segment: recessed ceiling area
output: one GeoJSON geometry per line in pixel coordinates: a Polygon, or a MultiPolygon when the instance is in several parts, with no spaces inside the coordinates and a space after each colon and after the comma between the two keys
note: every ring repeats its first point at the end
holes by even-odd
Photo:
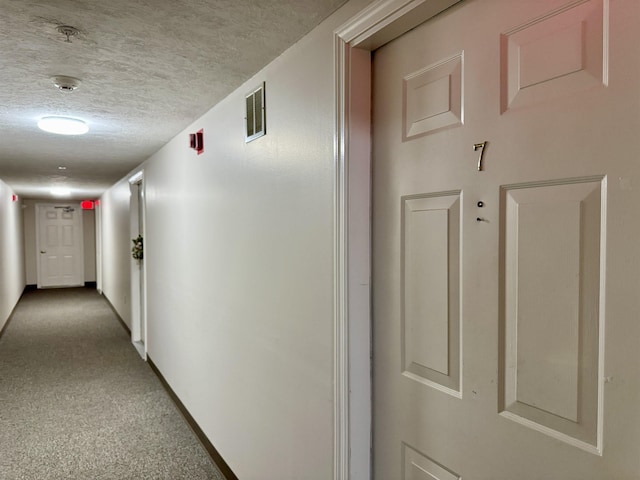
{"type": "Polygon", "coordinates": [[[27,198],[48,198],[52,187],[69,189],[71,198],[96,198],[107,188],[159,149],[169,140],[275,58],[343,4],[346,0],[273,0],[266,2],[251,0],[209,0],[135,1],[59,0],[55,2],[0,0],[0,57],[2,61],[0,72],[0,179],[11,186],[18,195],[27,198]],[[90,132],[77,136],[57,135],[41,131],[36,123],[46,116],[72,117],[86,122],[90,132]]]}

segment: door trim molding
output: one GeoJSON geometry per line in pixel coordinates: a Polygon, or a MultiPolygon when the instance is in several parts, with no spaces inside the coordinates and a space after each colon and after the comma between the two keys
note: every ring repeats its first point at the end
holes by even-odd
{"type": "Polygon", "coordinates": [[[371,251],[370,247],[371,217],[371,52],[462,0],[378,0],[334,31],[335,116],[334,155],[335,168],[334,189],[334,468],[334,480],[362,480],[371,478],[371,434],[372,430],[371,381],[371,251]]]}
{"type": "Polygon", "coordinates": [[[131,195],[129,205],[129,232],[131,238],[135,238],[139,232],[139,226],[142,225],[145,249],[144,258],[139,266],[134,258],[130,257],[130,274],[131,284],[130,288],[131,302],[131,341],[142,358],[146,361],[148,352],[147,315],[147,288],[146,249],[147,245],[146,230],[146,202],[144,169],[141,169],[128,178],[129,187],[131,195]],[[137,189],[141,189],[141,197],[138,196],[137,189]],[[133,199],[136,191],[135,202],[133,199]]]}

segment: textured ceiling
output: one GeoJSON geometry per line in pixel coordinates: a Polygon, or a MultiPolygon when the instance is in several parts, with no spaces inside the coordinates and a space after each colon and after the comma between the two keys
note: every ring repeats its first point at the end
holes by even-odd
{"type": "Polygon", "coordinates": [[[308,32],[341,5],[345,0],[101,0],[0,0],[0,178],[23,197],[47,198],[49,187],[55,184],[72,188],[72,198],[94,198],[159,148],[308,32]],[[91,129],[87,135],[76,137],[60,136],[41,132],[35,124],[44,115],[65,115],[86,119],[91,129]],[[80,78],[80,87],[73,93],[61,92],[54,87],[52,77],[58,74],[80,78]],[[70,42],[56,30],[61,25],[73,25],[80,31],[70,42]],[[67,170],[57,170],[62,164],[67,170]]]}

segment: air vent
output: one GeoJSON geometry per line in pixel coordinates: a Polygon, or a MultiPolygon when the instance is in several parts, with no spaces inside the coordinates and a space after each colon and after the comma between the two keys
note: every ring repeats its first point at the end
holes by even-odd
{"type": "Polygon", "coordinates": [[[265,113],[265,83],[256,88],[246,95],[246,114],[245,118],[246,124],[246,135],[245,142],[249,142],[266,134],[265,113]]]}

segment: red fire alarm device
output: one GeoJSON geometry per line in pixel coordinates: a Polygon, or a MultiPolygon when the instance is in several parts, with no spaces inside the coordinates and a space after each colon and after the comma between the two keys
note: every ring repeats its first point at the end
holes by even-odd
{"type": "Polygon", "coordinates": [[[12,202],[16,202],[18,200],[18,196],[16,194],[12,194],[12,202]]]}
{"type": "Polygon", "coordinates": [[[86,200],[85,200],[81,202],[81,208],[84,210],[93,210],[95,205],[94,201],[86,200]]]}
{"type": "Polygon", "coordinates": [[[197,132],[193,134],[189,134],[190,148],[195,149],[198,155],[202,154],[204,150],[203,141],[203,128],[197,132]]]}

